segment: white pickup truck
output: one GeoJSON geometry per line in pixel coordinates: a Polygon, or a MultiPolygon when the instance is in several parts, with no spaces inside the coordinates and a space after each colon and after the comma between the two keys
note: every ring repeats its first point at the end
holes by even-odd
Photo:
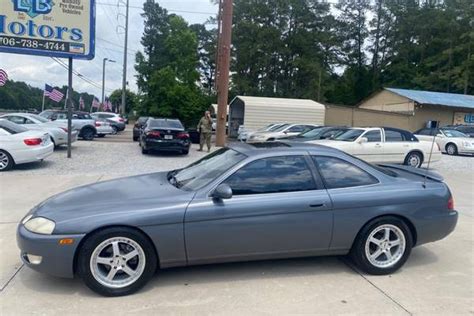
{"type": "Polygon", "coordinates": [[[440,150],[436,143],[419,140],[410,132],[404,130],[393,128],[387,128],[371,127],[369,128],[352,128],[330,140],[316,140],[308,142],[336,148],[341,150],[366,161],[374,163],[390,163],[403,164],[419,168],[431,158],[431,163],[440,160],[441,156],[440,150]]]}

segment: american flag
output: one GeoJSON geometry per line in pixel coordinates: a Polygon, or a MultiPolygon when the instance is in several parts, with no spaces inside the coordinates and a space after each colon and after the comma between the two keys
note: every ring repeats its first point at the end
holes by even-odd
{"type": "Polygon", "coordinates": [[[2,69],[0,69],[0,86],[4,86],[7,80],[8,80],[8,76],[6,72],[2,69]]]}
{"type": "Polygon", "coordinates": [[[94,108],[98,108],[100,107],[100,103],[98,99],[96,98],[98,97],[94,97],[92,103],[91,107],[94,108]]]}
{"type": "Polygon", "coordinates": [[[82,97],[83,96],[80,96],[79,103],[79,108],[82,110],[84,110],[85,106],[84,101],[82,97]]]}
{"type": "Polygon", "coordinates": [[[44,95],[45,97],[49,97],[52,100],[56,102],[60,102],[64,96],[64,94],[52,87],[47,84],[45,84],[44,95]]]}
{"type": "Polygon", "coordinates": [[[109,98],[107,97],[105,97],[105,100],[103,106],[103,110],[106,111],[111,111],[112,109],[112,103],[111,103],[109,98]]]}

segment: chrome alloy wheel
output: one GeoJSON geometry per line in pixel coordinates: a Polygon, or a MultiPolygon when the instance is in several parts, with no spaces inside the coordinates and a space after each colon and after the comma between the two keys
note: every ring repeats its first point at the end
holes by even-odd
{"type": "Polygon", "coordinates": [[[406,240],[403,231],[395,225],[385,224],[375,228],[368,237],[365,244],[365,255],[370,264],[378,268],[389,268],[396,264],[403,256],[406,246],[406,240]]]}
{"type": "Polygon", "coordinates": [[[126,237],[114,237],[104,241],[97,246],[93,252],[90,259],[90,267],[92,275],[98,282],[107,287],[112,288],[121,288],[129,286],[138,280],[142,274],[145,268],[146,262],[145,254],[142,248],[138,243],[131,239],[126,237]]]}
{"type": "Polygon", "coordinates": [[[419,156],[420,155],[414,154],[410,154],[410,156],[408,158],[408,165],[412,167],[419,167],[420,163],[421,165],[421,160],[419,156]]]}
{"type": "Polygon", "coordinates": [[[0,152],[0,170],[6,169],[9,164],[9,158],[7,154],[3,152],[0,152]]]}

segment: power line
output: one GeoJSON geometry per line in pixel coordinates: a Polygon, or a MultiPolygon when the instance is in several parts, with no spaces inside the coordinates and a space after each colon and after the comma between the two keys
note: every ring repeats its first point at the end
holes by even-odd
{"type": "MultiPolygon", "coordinates": [[[[123,49],[125,47],[121,45],[110,41],[100,37],[96,37],[96,38],[109,44],[123,49]]],[[[140,51],[133,49],[127,48],[127,51],[129,51],[133,53],[137,53],[140,51]]]]}
{"type": "MultiPolygon", "coordinates": [[[[165,8],[166,10],[170,12],[183,13],[191,14],[210,15],[214,15],[217,13],[213,12],[207,12],[195,11],[179,10],[167,9],[165,8]]],[[[100,2],[96,2],[97,5],[110,6],[116,6],[113,4],[100,2]]],[[[136,9],[143,9],[143,7],[139,6],[134,6],[130,5],[129,8],[136,9]]]]}

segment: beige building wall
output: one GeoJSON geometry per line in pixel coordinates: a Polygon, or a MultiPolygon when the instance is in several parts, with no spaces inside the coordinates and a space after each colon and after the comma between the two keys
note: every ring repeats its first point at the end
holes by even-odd
{"type": "Polygon", "coordinates": [[[383,90],[363,100],[359,105],[359,108],[369,109],[381,111],[397,112],[406,113],[412,113],[414,110],[414,101],[391,92],[387,90],[383,90]]]}
{"type": "Polygon", "coordinates": [[[454,120],[454,112],[460,111],[453,108],[440,106],[428,105],[422,104],[424,105],[416,105],[414,118],[412,125],[412,130],[416,130],[425,127],[428,121],[439,121],[441,126],[453,124],[454,120]]]}

